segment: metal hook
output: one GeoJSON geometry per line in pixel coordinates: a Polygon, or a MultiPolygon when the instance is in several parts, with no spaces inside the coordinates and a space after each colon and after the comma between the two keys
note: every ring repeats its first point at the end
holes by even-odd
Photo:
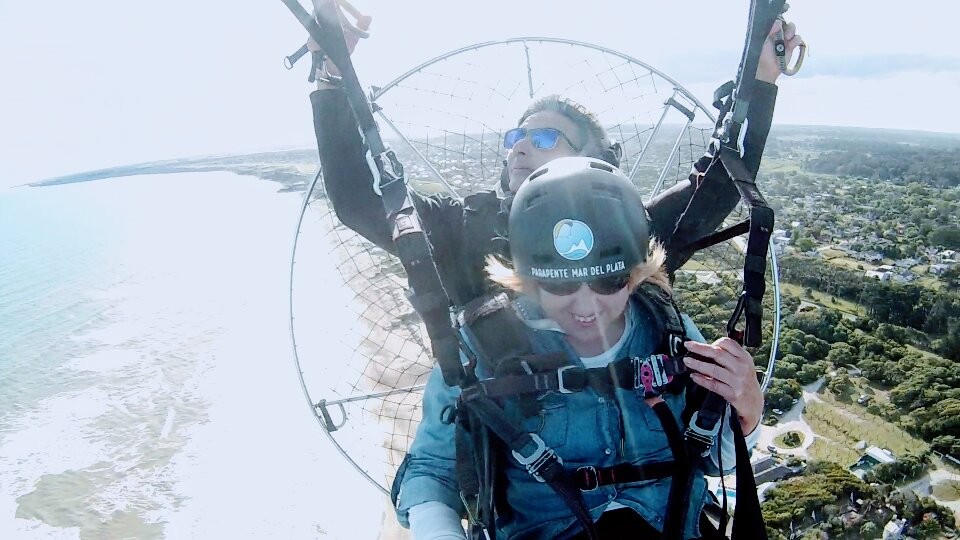
{"type": "Polygon", "coordinates": [[[787,65],[786,56],[786,48],[783,28],[788,24],[783,15],[789,8],[789,4],[785,2],[781,14],[776,17],[781,23],[781,28],[776,32],[775,51],[778,59],[780,71],[787,76],[794,76],[801,68],[806,54],[807,44],[802,40],[798,46],[797,57],[792,67],[787,65]]]}

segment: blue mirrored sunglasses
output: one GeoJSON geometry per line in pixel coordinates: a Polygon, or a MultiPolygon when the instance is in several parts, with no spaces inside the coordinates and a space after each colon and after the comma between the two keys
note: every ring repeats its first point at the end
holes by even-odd
{"type": "MultiPolygon", "coordinates": [[[[617,293],[628,285],[630,276],[628,275],[615,276],[599,278],[585,283],[589,289],[598,294],[603,295],[611,295],[617,293]]],[[[565,296],[573,294],[578,291],[584,282],[558,282],[538,281],[537,285],[544,290],[556,296],[565,296]]]]}
{"type": "Polygon", "coordinates": [[[504,134],[503,147],[508,150],[511,149],[521,140],[529,135],[532,145],[537,148],[543,150],[549,150],[555,148],[561,136],[577,153],[581,151],[566,134],[555,128],[535,128],[531,129],[521,128],[515,128],[508,131],[504,134]]]}

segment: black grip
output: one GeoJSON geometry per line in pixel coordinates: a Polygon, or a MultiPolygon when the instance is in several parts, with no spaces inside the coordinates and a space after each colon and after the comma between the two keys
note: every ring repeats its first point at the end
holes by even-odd
{"type": "Polygon", "coordinates": [[[284,57],[284,65],[288,70],[292,68],[298,60],[308,52],[308,48],[306,44],[304,44],[295,52],[288,56],[284,57]]]}

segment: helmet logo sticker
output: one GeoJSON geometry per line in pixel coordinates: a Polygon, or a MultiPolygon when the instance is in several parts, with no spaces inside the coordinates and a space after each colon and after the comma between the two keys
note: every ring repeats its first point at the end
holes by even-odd
{"type": "Polygon", "coordinates": [[[554,246],[559,255],[571,261],[578,261],[588,256],[594,246],[594,236],[592,230],[582,221],[570,219],[564,219],[556,223],[553,229],[554,246]]]}

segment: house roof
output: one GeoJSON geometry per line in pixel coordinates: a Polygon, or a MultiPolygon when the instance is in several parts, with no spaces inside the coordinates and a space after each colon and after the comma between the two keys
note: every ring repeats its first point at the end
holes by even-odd
{"type": "Polygon", "coordinates": [[[865,451],[865,455],[866,455],[874,459],[880,463],[892,463],[896,461],[895,456],[887,450],[874,446],[870,446],[865,451]]]}

